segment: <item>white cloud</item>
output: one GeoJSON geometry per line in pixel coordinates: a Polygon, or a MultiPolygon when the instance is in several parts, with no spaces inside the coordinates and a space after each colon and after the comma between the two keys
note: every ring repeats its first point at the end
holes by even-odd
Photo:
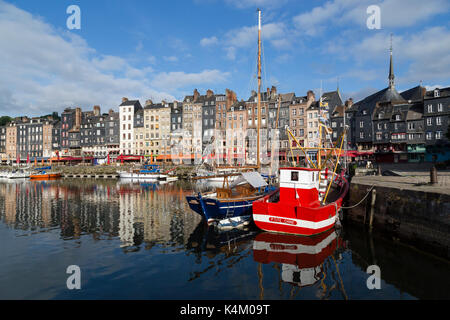
{"type": "Polygon", "coordinates": [[[222,72],[218,70],[214,69],[215,70],[205,70],[199,73],[172,72],[163,72],[155,76],[151,83],[155,87],[164,89],[169,88],[177,89],[192,85],[215,84],[223,82],[227,80],[229,76],[229,72],[222,72]]]}
{"type": "MultiPolygon", "coordinates": [[[[143,101],[151,96],[153,100],[158,101],[163,99],[172,100],[177,93],[176,88],[201,83],[220,82],[227,78],[228,73],[223,73],[218,70],[207,70],[196,73],[177,72],[156,74],[151,66],[157,62],[154,56],[143,59],[145,63],[139,66],[134,66],[126,59],[111,55],[102,55],[88,45],[84,39],[74,33],[57,30],[49,24],[25,11],[0,0],[0,111],[10,116],[25,115],[33,116],[61,110],[69,106],[79,106],[83,108],[89,108],[99,103],[103,109],[117,108],[123,96],[143,101]]],[[[184,44],[176,39],[170,43],[174,46],[180,46],[184,44]]]]}
{"type": "Polygon", "coordinates": [[[153,70],[148,66],[144,66],[138,69],[132,66],[123,58],[107,55],[100,55],[93,49],[88,46],[84,39],[73,33],[58,31],[50,25],[27,12],[0,0],[0,79],[0,92],[1,110],[12,116],[23,114],[32,116],[44,114],[53,111],[59,111],[66,106],[80,106],[86,108],[98,103],[108,108],[117,106],[122,96],[126,96],[143,99],[151,95],[156,99],[173,98],[171,94],[153,89],[150,85],[148,80],[141,78],[153,70]]]}
{"type": "Polygon", "coordinates": [[[200,44],[203,47],[214,45],[218,43],[218,41],[217,37],[213,36],[209,38],[205,38],[201,39],[200,44]]]}
{"type": "Polygon", "coordinates": [[[421,0],[409,0],[406,2],[402,0],[385,0],[377,3],[372,0],[335,0],[326,2],[323,6],[318,6],[307,12],[298,15],[293,18],[294,24],[300,33],[310,36],[315,36],[319,35],[328,29],[339,27],[347,28],[356,25],[366,29],[366,21],[369,16],[366,11],[368,6],[377,4],[380,8],[382,29],[404,27],[410,27],[426,20],[436,15],[443,14],[449,11],[450,5],[448,1],[444,0],[429,0],[425,3],[421,0]]]}
{"type": "Polygon", "coordinates": [[[225,49],[226,51],[226,58],[230,60],[235,60],[236,56],[236,48],[234,47],[229,47],[225,49]]]}
{"type": "Polygon", "coordinates": [[[163,59],[168,62],[177,62],[178,60],[179,59],[175,56],[164,56],[163,59]]]}

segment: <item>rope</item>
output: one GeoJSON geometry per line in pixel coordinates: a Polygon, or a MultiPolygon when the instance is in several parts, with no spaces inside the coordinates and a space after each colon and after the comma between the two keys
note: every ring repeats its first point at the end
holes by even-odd
{"type": "Polygon", "coordinates": [[[370,193],[371,191],[375,186],[376,185],[372,185],[365,196],[363,198],[361,201],[354,205],[349,207],[345,207],[341,206],[341,209],[351,209],[356,207],[362,203],[367,197],[370,193]]]}

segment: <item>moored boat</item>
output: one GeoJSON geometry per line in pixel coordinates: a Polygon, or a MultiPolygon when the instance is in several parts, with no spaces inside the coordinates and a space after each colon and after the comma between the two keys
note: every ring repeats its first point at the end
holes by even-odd
{"type": "Polygon", "coordinates": [[[30,173],[29,172],[22,169],[17,169],[19,170],[16,170],[9,172],[5,174],[5,178],[12,179],[25,179],[30,177],[30,173]]]}
{"type": "Polygon", "coordinates": [[[204,217],[208,223],[218,222],[225,219],[240,217],[240,220],[250,220],[252,212],[252,203],[268,194],[275,189],[267,184],[258,172],[244,172],[239,179],[235,180],[231,185],[220,188],[216,188],[215,192],[201,193],[186,197],[188,203],[191,209],[204,217]]]}
{"type": "Polygon", "coordinates": [[[291,167],[293,168],[280,168],[280,185],[279,189],[253,203],[253,218],[256,225],[262,230],[281,233],[285,233],[310,236],[321,233],[330,229],[334,226],[339,217],[338,213],[342,207],[342,203],[348,191],[349,187],[348,182],[343,175],[328,175],[325,179],[334,186],[327,203],[327,196],[323,199],[319,191],[323,180],[319,175],[321,173],[320,169],[291,167]]]}
{"type": "Polygon", "coordinates": [[[44,172],[33,174],[30,175],[30,179],[33,180],[50,180],[57,179],[61,178],[61,173],[55,172],[45,172],[44,170],[44,172]]]}

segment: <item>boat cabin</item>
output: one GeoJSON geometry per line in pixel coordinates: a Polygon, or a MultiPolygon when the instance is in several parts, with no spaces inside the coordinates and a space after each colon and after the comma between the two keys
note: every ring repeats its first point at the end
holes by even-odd
{"type": "Polygon", "coordinates": [[[318,201],[319,197],[319,180],[320,169],[306,168],[299,168],[294,167],[290,168],[280,168],[280,202],[292,202],[299,203],[303,206],[307,206],[314,202],[318,201]]]}

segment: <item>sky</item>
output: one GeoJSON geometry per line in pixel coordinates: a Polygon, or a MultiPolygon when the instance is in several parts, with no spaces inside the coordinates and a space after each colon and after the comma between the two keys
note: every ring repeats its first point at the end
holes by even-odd
{"type": "Polygon", "coordinates": [[[324,1],[272,0],[181,0],[177,1],[135,0],[122,1],[116,0],[43,0],[39,1],[19,0],[0,0],[0,115],[17,116],[23,115],[34,116],[63,111],[65,107],[80,107],[89,111],[95,105],[100,105],[104,113],[111,109],[117,110],[122,98],[139,99],[142,104],[149,98],[154,102],[180,100],[197,88],[203,95],[208,88],[217,93],[224,93],[226,88],[236,91],[238,98],[247,100],[252,90],[257,90],[257,7],[262,10],[262,37],[263,41],[262,70],[263,89],[275,85],[279,92],[294,92],[298,96],[304,96],[309,89],[317,93],[336,90],[338,85],[343,99],[351,97],[356,101],[387,86],[390,40],[392,33],[392,40],[396,88],[401,91],[417,86],[421,83],[429,89],[450,86],[450,0],[334,0],[324,1]],[[66,22],[72,14],[66,11],[71,4],[80,7],[80,29],[69,29],[66,22]],[[366,22],[372,16],[366,10],[371,4],[380,7],[380,29],[369,29],[366,22]]]}

